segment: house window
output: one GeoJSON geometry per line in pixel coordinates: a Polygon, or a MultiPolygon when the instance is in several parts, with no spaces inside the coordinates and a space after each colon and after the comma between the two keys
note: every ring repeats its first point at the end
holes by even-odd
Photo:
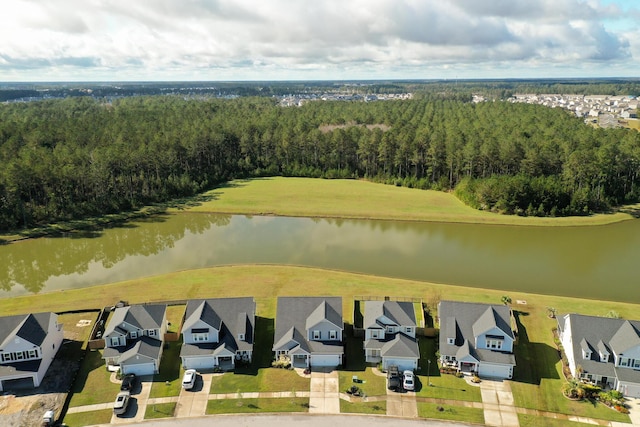
{"type": "Polygon", "coordinates": [[[23,352],[17,352],[16,355],[17,360],[22,360],[24,359],[24,355],[23,352]]]}
{"type": "Polygon", "coordinates": [[[608,362],[609,360],[609,354],[601,353],[600,356],[600,361],[603,362],[608,362]]]}
{"type": "Polygon", "coordinates": [[[382,331],[377,330],[373,330],[372,333],[372,338],[376,338],[376,339],[380,338],[380,332],[382,331]]]}
{"type": "Polygon", "coordinates": [[[386,327],[387,333],[392,334],[396,332],[396,328],[393,326],[389,326],[387,328],[386,327]]]}
{"type": "Polygon", "coordinates": [[[455,341],[454,338],[449,338],[448,337],[447,342],[449,345],[453,345],[455,341]]]}
{"type": "Polygon", "coordinates": [[[209,334],[207,333],[196,333],[192,335],[195,342],[204,342],[209,340],[209,334]]]}
{"type": "Polygon", "coordinates": [[[329,332],[329,339],[332,340],[337,340],[337,332],[336,330],[332,330],[330,331],[329,332]]]}
{"type": "Polygon", "coordinates": [[[245,334],[238,334],[238,340],[243,341],[245,340],[245,334]]]}
{"type": "Polygon", "coordinates": [[[620,366],[624,366],[624,367],[628,366],[628,359],[626,358],[622,358],[622,356],[619,360],[619,364],[620,366]]]}
{"type": "Polygon", "coordinates": [[[633,365],[634,368],[640,368],[640,360],[634,360],[633,365]]]}
{"type": "Polygon", "coordinates": [[[317,330],[314,330],[312,333],[313,340],[320,340],[321,338],[321,331],[317,330]]]}
{"type": "Polygon", "coordinates": [[[591,352],[589,351],[583,350],[583,358],[586,359],[590,359],[591,357],[591,352]]]}
{"type": "Polygon", "coordinates": [[[131,331],[130,334],[131,339],[135,339],[139,336],[138,335],[137,331],[131,331]]]}
{"type": "Polygon", "coordinates": [[[498,349],[498,350],[502,348],[503,341],[490,339],[487,339],[487,348],[494,349],[498,349]]]}
{"type": "Polygon", "coordinates": [[[28,351],[28,357],[31,359],[37,358],[38,357],[38,353],[37,350],[33,349],[28,351]]]}
{"type": "Polygon", "coordinates": [[[148,330],[148,336],[155,336],[157,335],[157,331],[155,329],[153,330],[148,330]]]}
{"type": "Polygon", "coordinates": [[[11,361],[12,359],[12,353],[3,353],[2,356],[2,362],[11,361]]]}
{"type": "Polygon", "coordinates": [[[370,355],[373,357],[380,357],[381,353],[381,350],[379,349],[371,349],[370,351],[370,355]]]}
{"type": "Polygon", "coordinates": [[[413,332],[413,328],[411,327],[407,327],[406,326],[405,331],[408,334],[412,334],[413,332]]]}
{"type": "Polygon", "coordinates": [[[111,345],[114,346],[119,346],[120,342],[119,341],[119,337],[115,337],[111,338],[111,345]]]}

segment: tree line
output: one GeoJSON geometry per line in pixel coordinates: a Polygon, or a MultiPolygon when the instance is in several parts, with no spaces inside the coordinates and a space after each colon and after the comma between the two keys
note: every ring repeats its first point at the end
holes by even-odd
{"type": "Polygon", "coordinates": [[[7,230],[48,222],[121,211],[202,192],[232,178],[276,175],[333,178],[363,178],[422,189],[453,190],[462,200],[476,208],[521,215],[572,215],[604,210],[617,205],[640,200],[640,132],[622,129],[593,129],[563,110],[534,105],[493,102],[474,104],[467,102],[468,96],[429,94],[413,100],[376,102],[311,102],[300,108],[280,108],[271,98],[205,99],[198,100],[169,96],[123,98],[109,103],[89,97],[0,105],[0,229],[7,230]]]}

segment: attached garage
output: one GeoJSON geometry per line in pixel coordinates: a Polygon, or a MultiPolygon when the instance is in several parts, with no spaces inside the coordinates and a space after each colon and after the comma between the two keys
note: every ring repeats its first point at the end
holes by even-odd
{"type": "Polygon", "coordinates": [[[158,372],[156,368],[155,363],[149,362],[150,363],[130,364],[121,364],[121,370],[123,374],[128,374],[132,373],[138,376],[148,375],[152,375],[158,372]]]}
{"type": "Polygon", "coordinates": [[[389,366],[396,365],[401,372],[406,370],[415,371],[417,368],[417,359],[397,358],[383,358],[383,370],[387,370],[389,366]]]}
{"type": "Polygon", "coordinates": [[[310,365],[313,367],[334,367],[338,366],[342,364],[342,359],[341,355],[312,355],[310,359],[310,365]]]}
{"type": "Polygon", "coordinates": [[[19,390],[27,389],[31,389],[35,388],[35,381],[34,377],[30,376],[30,377],[17,378],[13,379],[2,380],[1,383],[0,391],[19,390]]]}
{"type": "Polygon", "coordinates": [[[640,384],[632,383],[621,382],[618,387],[618,390],[622,393],[627,397],[640,398],[640,384]]]}
{"type": "Polygon", "coordinates": [[[513,369],[511,365],[500,365],[496,364],[480,363],[478,370],[478,374],[480,377],[497,378],[508,379],[512,377],[513,369]]]}
{"type": "Polygon", "coordinates": [[[212,356],[206,357],[208,356],[202,356],[198,357],[183,357],[183,365],[184,369],[191,369],[202,370],[213,369],[215,365],[215,358],[212,356]]]}

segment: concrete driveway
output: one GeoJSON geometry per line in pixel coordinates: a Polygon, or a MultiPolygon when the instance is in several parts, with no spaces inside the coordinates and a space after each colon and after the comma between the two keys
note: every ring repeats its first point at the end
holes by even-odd
{"type": "Polygon", "coordinates": [[[514,406],[514,400],[508,381],[498,381],[483,379],[480,383],[481,395],[484,408],[484,414],[486,426],[519,427],[519,422],[516,410],[514,406]]]}
{"type": "Polygon", "coordinates": [[[212,381],[213,373],[207,373],[205,374],[199,374],[193,389],[189,390],[182,389],[178,398],[175,415],[178,418],[200,416],[205,415],[212,381]]]}
{"type": "Polygon", "coordinates": [[[337,370],[329,368],[317,368],[311,371],[310,388],[309,413],[318,414],[340,414],[339,382],[337,370]]]}
{"type": "Polygon", "coordinates": [[[408,418],[417,418],[418,416],[417,403],[415,393],[406,391],[400,392],[395,392],[387,389],[387,415],[408,418]]]}
{"type": "Polygon", "coordinates": [[[111,424],[124,424],[143,421],[151,388],[153,376],[144,376],[139,378],[139,380],[136,386],[132,392],[130,402],[126,413],[121,416],[112,415],[111,424]]]}

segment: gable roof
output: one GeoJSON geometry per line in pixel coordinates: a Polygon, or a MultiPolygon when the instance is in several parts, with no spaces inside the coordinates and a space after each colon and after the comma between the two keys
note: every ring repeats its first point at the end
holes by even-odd
{"type": "Polygon", "coordinates": [[[49,312],[44,312],[33,314],[8,316],[0,317],[0,349],[14,339],[18,337],[35,345],[41,345],[47,335],[50,323],[56,314],[49,312]]]}
{"type": "Polygon", "coordinates": [[[379,325],[378,319],[383,316],[389,319],[397,325],[408,326],[416,326],[416,321],[415,312],[413,307],[413,303],[409,302],[389,301],[364,301],[364,309],[363,324],[365,329],[379,325]]]}
{"type": "Polygon", "coordinates": [[[384,357],[416,358],[420,357],[419,349],[417,340],[410,337],[403,333],[398,333],[390,340],[383,345],[381,349],[381,356],[384,357]]]}
{"type": "Polygon", "coordinates": [[[143,330],[160,329],[166,312],[166,305],[135,305],[123,307],[119,307],[115,309],[103,335],[106,336],[115,331],[123,332],[119,326],[124,322],[143,330]]]}
{"type": "Polygon", "coordinates": [[[285,348],[292,340],[298,343],[304,351],[332,354],[336,352],[343,354],[342,343],[337,342],[307,341],[307,324],[312,326],[323,320],[322,315],[326,315],[328,320],[338,328],[342,330],[344,327],[341,314],[342,308],[342,297],[278,297],[277,302],[276,324],[273,350],[290,350],[289,346],[285,348]]]}
{"type": "Polygon", "coordinates": [[[189,300],[185,312],[185,319],[182,327],[182,331],[189,329],[194,324],[199,321],[201,321],[220,331],[222,321],[220,317],[208,302],[204,300],[189,300]]]}
{"type": "Polygon", "coordinates": [[[438,314],[440,318],[440,328],[445,332],[440,334],[439,339],[440,354],[444,355],[455,356],[457,360],[469,356],[480,362],[515,364],[515,357],[510,353],[475,348],[476,337],[494,328],[500,329],[508,338],[515,339],[510,326],[510,310],[508,306],[454,301],[440,301],[438,308],[438,314]],[[454,338],[454,344],[448,344],[448,338],[454,338]]]}
{"type": "Polygon", "coordinates": [[[571,338],[571,343],[576,365],[580,365],[584,372],[609,377],[615,376],[621,379],[630,375],[625,371],[634,371],[631,369],[615,368],[615,362],[612,357],[606,364],[600,361],[600,353],[614,353],[619,355],[630,349],[640,345],[640,321],[609,318],[571,313],[558,317],[558,327],[563,335],[568,333],[571,338]],[[583,348],[591,349],[598,349],[598,351],[592,351],[590,358],[585,359],[582,352],[583,348]]]}

